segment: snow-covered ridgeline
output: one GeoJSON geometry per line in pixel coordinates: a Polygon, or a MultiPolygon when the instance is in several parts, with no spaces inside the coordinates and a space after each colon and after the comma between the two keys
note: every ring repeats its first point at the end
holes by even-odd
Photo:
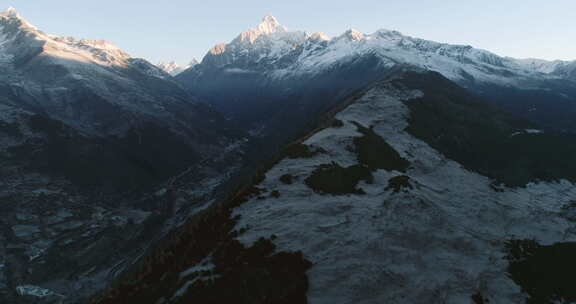
{"type": "Polygon", "coordinates": [[[189,64],[185,65],[180,65],[173,61],[169,62],[159,62],[156,66],[161,69],[165,72],[173,76],[175,76],[187,69],[188,69],[198,64],[198,62],[194,57],[190,62],[189,64]]]}
{"type": "Polygon", "coordinates": [[[309,299],[311,303],[432,303],[443,297],[446,303],[468,303],[472,294],[480,293],[489,299],[497,299],[498,303],[520,303],[524,297],[519,287],[507,275],[504,242],[510,239],[534,239],[543,244],[576,240],[573,223],[562,216],[562,208],[576,198],[576,187],[567,181],[552,183],[533,183],[524,188],[504,188],[501,193],[492,189],[488,178],[466,170],[405,131],[410,113],[403,101],[422,96],[420,91],[407,91],[386,85],[371,90],[356,102],[335,116],[344,123],[344,127],[323,129],[304,142],[329,152],[309,158],[284,159],[268,172],[264,181],[258,187],[279,193],[279,197],[253,198],[235,211],[242,216],[237,228],[247,227],[248,231],[239,239],[249,245],[261,237],[277,236],[275,242],[279,250],[301,250],[314,265],[308,273],[310,281],[309,299]],[[372,128],[413,165],[406,173],[415,189],[397,193],[386,189],[389,179],[402,173],[382,170],[375,171],[373,184],[360,183],[366,195],[320,195],[302,183],[319,165],[335,162],[344,167],[357,164],[357,156],[348,149],[355,137],[361,136],[353,122],[372,128]],[[289,173],[296,179],[293,184],[283,184],[278,178],[289,173]]]}
{"type": "Polygon", "coordinates": [[[287,77],[295,75],[320,73],[324,69],[346,61],[357,56],[369,54],[376,54],[386,62],[407,63],[438,72],[453,80],[460,81],[473,78],[479,81],[514,84],[514,77],[550,76],[571,62],[530,59],[517,59],[499,56],[491,52],[466,45],[455,45],[425,40],[404,35],[399,32],[382,29],[370,34],[366,34],[354,29],[349,30],[339,36],[331,38],[321,32],[311,34],[301,31],[289,31],[272,16],[266,16],[256,28],[244,32],[228,44],[221,44],[211,49],[203,63],[220,66],[249,63],[254,66],[277,77],[287,77]],[[221,60],[213,60],[214,56],[224,58],[221,60]]]}
{"type": "Polygon", "coordinates": [[[20,50],[31,45],[41,45],[43,50],[43,54],[53,57],[110,66],[125,66],[130,56],[113,44],[109,42],[101,40],[90,40],[82,39],[78,40],[70,37],[60,37],[44,33],[24,19],[15,9],[11,8],[0,14],[0,53],[11,53],[16,56],[20,50]],[[15,42],[19,36],[18,44],[8,46],[9,41],[15,42]]]}
{"type": "Polygon", "coordinates": [[[175,121],[173,115],[168,113],[171,106],[182,102],[183,92],[174,85],[168,74],[145,60],[132,57],[112,43],[101,40],[91,40],[62,37],[46,34],[30,24],[12,9],[0,14],[0,73],[0,82],[7,84],[4,93],[7,99],[12,91],[18,91],[17,97],[27,95],[24,100],[31,103],[41,99],[35,106],[40,106],[49,115],[89,134],[98,134],[105,129],[105,133],[121,134],[144,119],[160,119],[170,123],[175,121]],[[121,119],[120,126],[115,126],[109,121],[105,124],[93,119],[100,119],[96,110],[103,110],[106,106],[96,107],[90,111],[73,112],[79,101],[86,103],[87,96],[99,100],[103,99],[128,111],[131,114],[117,114],[128,116],[121,119]],[[168,89],[161,94],[152,86],[144,86],[141,76],[168,89]],[[75,98],[79,91],[90,90],[81,98],[75,98]]]}

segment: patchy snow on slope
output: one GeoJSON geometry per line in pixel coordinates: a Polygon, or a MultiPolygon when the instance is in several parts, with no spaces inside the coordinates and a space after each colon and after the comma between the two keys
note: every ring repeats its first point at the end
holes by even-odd
{"type": "Polygon", "coordinates": [[[0,65],[2,65],[7,64],[12,62],[14,56],[8,53],[6,47],[11,41],[11,40],[5,33],[4,35],[4,30],[1,24],[0,25],[0,65]]]}
{"type": "Polygon", "coordinates": [[[567,181],[529,184],[526,188],[505,188],[502,193],[490,188],[491,179],[466,170],[405,131],[410,113],[403,101],[422,95],[418,90],[408,92],[389,85],[373,89],[336,116],[345,126],[322,130],[306,140],[305,144],[325,149],[327,153],[308,158],[284,159],[268,172],[264,181],[258,187],[280,192],[279,198],[252,199],[235,210],[241,217],[238,227],[249,227],[248,231],[238,238],[247,245],[262,237],[278,236],[274,241],[280,250],[301,250],[314,265],[308,273],[310,282],[309,301],[315,304],[362,303],[437,303],[468,303],[472,294],[480,293],[489,299],[497,299],[499,303],[522,303],[524,298],[520,288],[507,276],[504,243],[511,238],[534,239],[544,244],[576,240],[576,232],[572,223],[561,216],[561,208],[576,198],[576,187],[567,181]],[[342,166],[357,165],[357,156],[347,148],[360,135],[352,121],[371,127],[413,165],[407,172],[414,189],[398,193],[386,189],[389,179],[403,173],[380,170],[374,172],[374,184],[359,183],[366,195],[320,195],[302,183],[318,165],[335,162],[342,166]],[[289,185],[281,183],[279,177],[290,173],[297,182],[289,185]]]}
{"type": "Polygon", "coordinates": [[[193,286],[196,282],[201,281],[212,281],[218,278],[220,276],[213,274],[215,266],[211,261],[209,257],[201,262],[196,266],[191,267],[185,271],[181,272],[179,276],[180,280],[184,279],[188,277],[193,277],[185,282],[174,294],[171,299],[179,298],[186,294],[189,288],[193,286]],[[207,272],[210,274],[202,274],[207,272]]]}
{"type": "Polygon", "coordinates": [[[544,131],[536,129],[524,129],[526,130],[514,132],[511,136],[512,137],[523,134],[540,134],[544,133],[544,131]]]}
{"type": "Polygon", "coordinates": [[[32,285],[21,285],[16,287],[16,290],[19,295],[24,296],[31,296],[41,298],[57,295],[57,294],[50,290],[38,286],[32,285]]]}

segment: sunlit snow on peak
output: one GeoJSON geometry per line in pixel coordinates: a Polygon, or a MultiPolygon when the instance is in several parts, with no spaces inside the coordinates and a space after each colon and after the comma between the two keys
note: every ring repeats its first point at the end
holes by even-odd
{"type": "Polygon", "coordinates": [[[13,17],[17,17],[19,16],[18,13],[14,7],[11,6],[3,12],[1,13],[0,14],[1,15],[3,15],[13,17]]]}
{"type": "Polygon", "coordinates": [[[110,66],[126,66],[130,56],[112,43],[102,40],[77,39],[69,37],[61,37],[44,33],[30,23],[18,14],[14,8],[10,8],[0,14],[0,49],[1,55],[0,62],[10,62],[6,58],[17,56],[27,52],[23,50],[28,47],[41,47],[42,51],[40,55],[63,59],[76,62],[93,63],[110,66]]]}
{"type": "Polygon", "coordinates": [[[159,63],[155,65],[167,73],[173,76],[175,76],[187,69],[188,69],[200,63],[194,58],[193,58],[188,65],[181,66],[174,61],[166,62],[159,62],[159,63]]]}
{"type": "Polygon", "coordinates": [[[323,41],[329,41],[331,38],[326,34],[322,32],[316,32],[310,35],[310,39],[314,40],[323,41]]]}
{"type": "Polygon", "coordinates": [[[226,46],[228,46],[224,43],[220,43],[214,46],[214,47],[210,49],[209,53],[214,55],[218,55],[223,54],[226,50],[226,46]]]}
{"type": "Polygon", "coordinates": [[[271,34],[277,32],[286,32],[287,30],[286,28],[282,26],[274,16],[270,14],[264,16],[261,23],[258,26],[258,30],[263,34],[271,34]]]}
{"type": "Polygon", "coordinates": [[[353,41],[358,41],[363,40],[365,39],[365,35],[361,32],[355,29],[349,29],[340,37],[342,38],[346,38],[353,41]]]}
{"type": "Polygon", "coordinates": [[[281,25],[275,17],[269,14],[264,17],[259,25],[255,28],[241,33],[237,39],[242,42],[254,43],[258,38],[264,35],[272,35],[278,33],[284,33],[288,32],[287,28],[281,25]]]}

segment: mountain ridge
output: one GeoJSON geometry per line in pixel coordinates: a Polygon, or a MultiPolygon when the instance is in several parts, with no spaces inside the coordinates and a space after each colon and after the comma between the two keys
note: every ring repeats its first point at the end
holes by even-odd
{"type": "Polygon", "coordinates": [[[452,80],[461,81],[470,75],[481,81],[494,82],[505,81],[513,85],[509,75],[505,77],[495,77],[489,76],[496,71],[504,76],[513,73],[515,77],[545,76],[562,78],[562,69],[573,65],[576,61],[529,59],[519,59],[498,55],[489,51],[466,45],[443,43],[406,36],[395,30],[380,29],[371,34],[365,34],[355,29],[351,29],[338,36],[331,38],[321,33],[311,33],[300,31],[289,31],[278,22],[276,18],[272,17],[275,25],[282,31],[264,31],[259,29],[267,27],[265,20],[255,28],[243,32],[229,43],[217,44],[206,55],[200,63],[221,66],[232,64],[240,58],[246,59],[246,53],[255,58],[247,58],[257,71],[262,67],[264,71],[271,72],[273,77],[288,77],[294,74],[316,73],[319,68],[327,68],[343,58],[361,53],[375,52],[392,62],[399,61],[406,62],[407,58],[401,58],[409,47],[420,52],[411,54],[409,59],[412,64],[440,72],[452,80]],[[426,53],[432,58],[424,60],[418,58],[426,53]],[[454,61],[460,63],[455,65],[454,61]],[[347,43],[337,43],[343,41],[347,43]]]}
{"type": "Polygon", "coordinates": [[[180,65],[178,64],[174,61],[166,62],[160,62],[155,65],[165,72],[173,76],[175,76],[187,69],[188,69],[200,63],[194,58],[186,65],[180,65]]]}
{"type": "MultiPolygon", "coordinates": [[[[334,112],[320,127],[287,148],[271,165],[266,167],[226,200],[210,209],[207,216],[193,219],[126,279],[94,299],[93,303],[105,304],[130,299],[154,303],[159,299],[170,299],[173,303],[202,302],[226,302],[228,295],[220,292],[223,285],[238,299],[251,303],[282,303],[289,296],[296,303],[412,303],[433,302],[440,298],[449,303],[520,303],[534,295],[543,299],[573,298],[572,292],[551,293],[542,282],[526,284],[524,271],[531,271],[514,258],[516,251],[527,250],[526,261],[545,266],[548,261],[530,259],[531,248],[560,246],[565,242],[572,247],[576,239],[571,219],[572,202],[576,196],[574,185],[564,173],[552,180],[533,180],[524,185],[501,185],[468,159],[455,160],[450,150],[434,141],[448,141],[465,150],[463,154],[493,162],[499,159],[476,149],[467,150],[468,142],[484,135],[490,143],[501,136],[511,142],[517,135],[528,141],[555,135],[531,130],[530,122],[518,120],[474,95],[438,73],[410,66],[396,66],[379,80],[333,108],[334,112]],[[425,117],[434,123],[447,117],[457,121],[459,136],[450,133],[442,137],[449,122],[435,126],[440,131],[425,137],[429,125],[417,126],[425,117]],[[301,259],[288,269],[272,260],[281,256],[301,259]],[[165,277],[171,283],[143,286],[165,277]],[[209,231],[219,237],[203,238],[202,231],[209,231]],[[532,239],[534,247],[521,247],[532,239]],[[252,275],[256,269],[266,269],[259,275],[252,275]],[[245,260],[244,249],[253,253],[245,260]]],[[[538,162],[547,155],[528,155],[528,160],[538,162]]],[[[528,164],[523,168],[536,172],[541,170],[528,164]]],[[[514,166],[505,175],[516,176],[514,166]]],[[[540,281],[556,280],[553,275],[540,281]]],[[[554,149],[563,149],[563,140],[554,149]]],[[[564,259],[559,264],[570,263],[564,259]]]]}
{"type": "Polygon", "coordinates": [[[175,78],[193,94],[207,101],[228,117],[243,120],[249,117],[251,122],[265,120],[271,116],[271,102],[284,103],[288,100],[295,106],[318,104],[322,102],[361,88],[378,79],[381,74],[397,65],[410,65],[440,73],[453,81],[512,113],[535,122],[545,128],[566,132],[576,132],[576,122],[569,116],[576,112],[576,82],[574,76],[576,64],[572,62],[517,59],[499,56],[491,52],[466,45],[452,45],[406,36],[397,31],[379,30],[371,34],[364,34],[356,30],[349,30],[341,35],[331,38],[318,34],[311,34],[301,31],[260,32],[256,27],[224,44],[218,44],[210,50],[199,64],[178,74],[175,78]],[[255,39],[242,39],[243,35],[256,32],[255,39]]]}
{"type": "Polygon", "coordinates": [[[197,208],[209,203],[217,188],[226,184],[242,166],[243,134],[211,106],[203,103],[188,92],[167,73],[143,59],[135,58],[109,42],[48,35],[35,27],[14,10],[0,14],[0,198],[2,202],[0,224],[0,303],[77,303],[105,286],[108,282],[184,219],[197,208]],[[182,202],[197,201],[197,205],[182,202]]]}

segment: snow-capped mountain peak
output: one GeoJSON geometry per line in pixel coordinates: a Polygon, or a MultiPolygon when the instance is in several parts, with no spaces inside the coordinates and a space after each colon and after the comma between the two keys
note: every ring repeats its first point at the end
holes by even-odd
{"type": "Polygon", "coordinates": [[[275,17],[269,14],[263,17],[262,21],[255,29],[251,29],[247,31],[241,33],[235,40],[242,42],[247,42],[251,44],[255,42],[258,38],[264,35],[270,35],[278,33],[284,33],[288,31],[285,27],[281,25],[275,17]]]}
{"type": "Polygon", "coordinates": [[[349,29],[343,34],[338,38],[344,38],[353,41],[357,41],[364,40],[366,37],[363,33],[355,29],[349,29]]]}
{"type": "Polygon", "coordinates": [[[218,44],[217,44],[209,50],[209,54],[214,55],[218,55],[224,53],[226,50],[226,43],[220,43],[218,44]]]}
{"type": "Polygon", "coordinates": [[[176,62],[172,61],[170,62],[160,62],[155,65],[157,66],[163,70],[168,73],[172,73],[175,70],[180,68],[180,67],[176,62]]]}
{"type": "Polygon", "coordinates": [[[194,58],[193,58],[188,65],[182,66],[173,61],[169,62],[159,62],[156,66],[173,76],[175,76],[187,69],[192,67],[198,64],[199,62],[194,58]]]}
{"type": "Polygon", "coordinates": [[[189,66],[193,66],[200,63],[199,62],[196,58],[194,58],[190,61],[189,66]]]}
{"type": "Polygon", "coordinates": [[[11,17],[19,17],[19,15],[17,11],[14,7],[11,6],[3,12],[1,13],[0,14],[1,15],[3,15],[11,17]]]}
{"type": "Polygon", "coordinates": [[[27,92],[28,100],[42,100],[42,107],[51,117],[62,121],[87,133],[122,133],[133,125],[132,121],[122,122],[115,126],[100,127],[92,124],[99,123],[100,115],[81,111],[62,111],[60,105],[85,99],[89,97],[72,98],[80,88],[87,91],[89,96],[97,96],[115,107],[119,106],[131,113],[138,113],[156,119],[163,115],[169,116],[168,110],[161,110],[164,102],[179,102],[178,92],[168,74],[145,60],[132,57],[114,44],[104,40],[77,39],[70,37],[61,37],[45,33],[29,24],[26,20],[16,14],[4,12],[0,16],[0,72],[0,82],[6,81],[13,87],[20,87],[27,92]],[[143,79],[175,91],[175,94],[157,94],[154,88],[139,84],[143,79]]]}
{"type": "Polygon", "coordinates": [[[331,38],[321,33],[310,34],[302,31],[289,31],[272,16],[266,16],[257,28],[243,32],[235,39],[227,44],[220,44],[211,49],[202,62],[206,68],[223,68],[229,71],[248,70],[266,74],[275,79],[286,78],[301,78],[304,74],[312,77],[345,65],[354,59],[373,58],[382,66],[389,68],[398,64],[406,64],[441,73],[446,77],[465,86],[471,83],[495,84],[519,87],[521,82],[528,79],[554,79],[559,78],[576,79],[576,62],[533,60],[522,60],[500,56],[489,51],[466,45],[450,44],[413,37],[394,30],[381,29],[369,34],[352,28],[338,36],[331,38]]]}
{"type": "Polygon", "coordinates": [[[12,8],[11,8],[0,14],[0,37],[2,41],[1,47],[5,56],[13,58],[12,62],[24,61],[31,56],[45,56],[56,59],[61,59],[69,63],[73,61],[79,63],[94,63],[99,65],[112,66],[124,66],[128,65],[129,55],[115,45],[107,41],[100,40],[77,39],[70,37],[61,37],[44,33],[31,24],[12,8]]]}
{"type": "Polygon", "coordinates": [[[326,34],[322,32],[316,32],[311,34],[309,39],[317,41],[327,41],[331,40],[331,37],[326,34]]]}
{"type": "Polygon", "coordinates": [[[264,16],[261,23],[258,26],[258,30],[259,30],[264,34],[271,34],[277,32],[283,32],[287,31],[287,29],[281,25],[278,21],[273,15],[269,14],[265,16],[264,16]]]}
{"type": "MultiPolygon", "coordinates": [[[[37,30],[37,28],[31,24],[21,16],[15,8],[11,7],[0,13],[0,27],[5,26],[9,24],[22,28],[22,29],[37,30]]],[[[4,31],[1,27],[0,31],[4,31]]]]}

